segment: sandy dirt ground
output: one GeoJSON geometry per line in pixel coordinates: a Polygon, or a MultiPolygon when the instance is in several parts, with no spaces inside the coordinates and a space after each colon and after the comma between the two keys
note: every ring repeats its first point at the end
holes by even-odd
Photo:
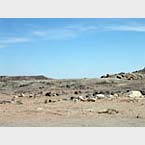
{"type": "MultiPolygon", "coordinates": [[[[134,127],[145,126],[145,99],[138,100],[134,102],[131,101],[127,98],[123,97],[119,99],[115,99],[111,100],[108,99],[98,100],[95,102],[80,102],[76,103],[71,101],[59,100],[57,102],[44,104],[44,102],[46,98],[42,97],[43,98],[23,98],[19,99],[24,103],[19,105],[13,104],[1,104],[0,107],[0,126],[7,127],[14,127],[18,126],[23,127],[75,127],[134,127]],[[106,113],[99,113],[99,111],[101,111],[105,109],[109,109],[110,108],[114,109],[118,111],[118,113],[114,113],[110,114],[106,113]]],[[[5,98],[9,99],[11,97],[6,95],[5,94],[5,98]]],[[[0,98],[4,97],[2,93],[0,98]]],[[[56,100],[58,98],[52,98],[56,100]]]]}
{"type": "Polygon", "coordinates": [[[21,80],[15,81],[11,80],[5,81],[0,82],[0,126],[3,127],[53,127],[134,127],[145,126],[145,96],[141,99],[135,99],[131,100],[130,98],[124,96],[123,94],[130,90],[139,90],[145,91],[145,80],[131,80],[133,81],[110,79],[78,79],[76,80],[25,80],[27,81],[21,80]],[[81,96],[85,97],[91,95],[91,96],[95,93],[102,93],[106,95],[114,94],[115,93],[119,94],[119,97],[108,98],[102,99],[98,99],[94,102],[90,102],[76,101],[69,99],[72,97],[76,97],[81,96]],[[13,96],[19,96],[15,101],[19,101],[12,103],[13,96]],[[20,97],[21,92],[26,96],[20,97]],[[110,113],[107,109],[114,110],[110,113]]]}

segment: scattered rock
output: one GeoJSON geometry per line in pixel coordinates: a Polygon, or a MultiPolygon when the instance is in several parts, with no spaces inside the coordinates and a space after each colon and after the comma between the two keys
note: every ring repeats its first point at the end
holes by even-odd
{"type": "Polygon", "coordinates": [[[141,92],[139,91],[131,91],[127,93],[127,96],[131,98],[143,98],[143,96],[141,92]]]}
{"type": "Polygon", "coordinates": [[[78,103],[80,101],[77,99],[72,100],[76,103],[78,103]]]}
{"type": "Polygon", "coordinates": [[[25,97],[25,95],[26,94],[22,93],[17,97],[25,97]]]}
{"type": "Polygon", "coordinates": [[[44,102],[46,105],[48,102],[48,100],[46,98],[44,102]]]}
{"type": "Polygon", "coordinates": [[[14,104],[18,105],[22,105],[23,103],[19,100],[14,102],[16,103],[14,104]]]}
{"type": "Polygon", "coordinates": [[[45,92],[45,96],[51,97],[52,95],[52,93],[51,92],[47,92],[46,94],[45,92]]]}
{"type": "Polygon", "coordinates": [[[107,97],[103,94],[98,94],[95,96],[99,99],[103,99],[107,97]]]}
{"type": "Polygon", "coordinates": [[[93,96],[94,97],[96,95],[88,94],[84,97],[89,98],[93,96]]]}
{"type": "Polygon", "coordinates": [[[114,98],[114,95],[108,95],[108,98],[114,98]]]}
{"type": "Polygon", "coordinates": [[[120,112],[115,109],[112,109],[108,108],[110,109],[105,109],[98,112],[98,114],[118,114],[120,112]]]}
{"type": "Polygon", "coordinates": [[[35,110],[39,111],[42,111],[44,109],[40,107],[35,110]]]}
{"type": "Polygon", "coordinates": [[[68,99],[66,98],[61,99],[64,101],[68,101],[68,99]]]}
{"type": "Polygon", "coordinates": [[[14,98],[12,99],[18,99],[20,97],[16,95],[12,97],[14,98]]]}
{"type": "Polygon", "coordinates": [[[116,93],[115,92],[114,97],[118,98],[116,97],[118,97],[120,96],[116,93]]]}
{"type": "Polygon", "coordinates": [[[99,94],[98,91],[95,91],[93,94],[93,96],[97,96],[95,95],[99,94]]]}
{"type": "Polygon", "coordinates": [[[122,75],[117,75],[116,78],[119,79],[123,79],[122,75]]]}
{"type": "Polygon", "coordinates": [[[51,103],[52,101],[50,98],[48,102],[51,103]]]}
{"type": "Polygon", "coordinates": [[[95,102],[96,100],[96,98],[88,98],[87,101],[90,102],[95,102]]]}
{"type": "Polygon", "coordinates": [[[144,118],[142,116],[138,114],[136,117],[138,119],[144,118]]]}
{"type": "Polygon", "coordinates": [[[100,77],[103,78],[108,78],[112,76],[110,74],[106,74],[106,75],[100,77]]]}
{"type": "Polygon", "coordinates": [[[83,93],[80,91],[75,91],[74,94],[77,95],[83,93]]]}
{"type": "Polygon", "coordinates": [[[79,94],[78,91],[75,91],[74,94],[77,95],[79,94]]]}
{"type": "Polygon", "coordinates": [[[56,96],[60,96],[60,94],[58,93],[56,93],[56,96]]]}
{"type": "Polygon", "coordinates": [[[85,99],[81,96],[80,96],[77,98],[81,101],[86,101],[86,99],[85,99]]]}
{"type": "Polygon", "coordinates": [[[11,104],[13,102],[10,100],[2,100],[1,102],[0,100],[0,104],[11,104]]]}
{"type": "MultiPolygon", "coordinates": [[[[29,98],[33,98],[33,95],[29,95],[29,98]]],[[[35,96],[36,98],[36,95],[35,96]]]]}
{"type": "Polygon", "coordinates": [[[54,100],[49,99],[48,102],[50,103],[54,103],[58,101],[54,100]]]}
{"type": "Polygon", "coordinates": [[[70,97],[70,100],[72,100],[76,99],[76,97],[70,97]]]}
{"type": "Polygon", "coordinates": [[[145,90],[144,90],[139,91],[143,94],[141,95],[145,95],[145,90]]]}

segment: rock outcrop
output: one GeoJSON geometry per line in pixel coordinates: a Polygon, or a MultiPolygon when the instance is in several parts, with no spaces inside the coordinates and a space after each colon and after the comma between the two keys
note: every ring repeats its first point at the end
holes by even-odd
{"type": "Polygon", "coordinates": [[[103,78],[114,78],[122,80],[134,80],[145,79],[145,67],[144,69],[130,73],[126,73],[122,72],[117,74],[108,74],[100,77],[103,78]]]}

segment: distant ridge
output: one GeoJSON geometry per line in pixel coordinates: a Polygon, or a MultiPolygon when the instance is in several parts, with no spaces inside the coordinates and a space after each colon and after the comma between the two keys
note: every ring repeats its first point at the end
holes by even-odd
{"type": "Polygon", "coordinates": [[[11,80],[15,81],[20,80],[54,80],[52,78],[48,78],[42,75],[37,75],[39,76],[0,76],[0,81],[7,81],[11,80]]]}

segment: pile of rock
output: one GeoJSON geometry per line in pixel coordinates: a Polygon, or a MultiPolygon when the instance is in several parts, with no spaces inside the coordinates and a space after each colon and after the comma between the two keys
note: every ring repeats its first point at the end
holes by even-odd
{"type": "Polygon", "coordinates": [[[136,80],[143,79],[145,76],[143,74],[137,73],[121,73],[117,74],[112,74],[114,75],[108,74],[100,77],[103,78],[114,78],[124,80],[136,80]]]}

